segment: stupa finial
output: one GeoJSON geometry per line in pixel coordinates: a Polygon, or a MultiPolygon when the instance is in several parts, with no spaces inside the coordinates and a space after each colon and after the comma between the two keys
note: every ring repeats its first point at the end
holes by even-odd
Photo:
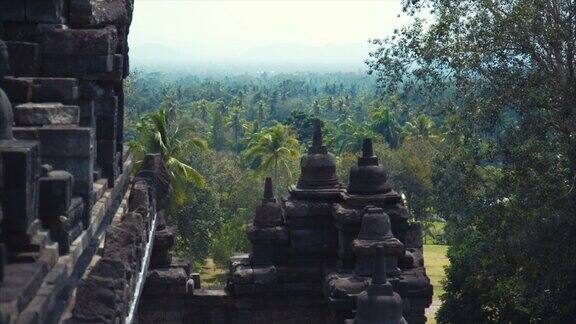
{"type": "Polygon", "coordinates": [[[362,157],[366,158],[373,157],[374,155],[372,139],[370,138],[364,138],[363,141],[362,153],[362,157]]]}
{"type": "Polygon", "coordinates": [[[315,147],[319,147],[323,146],[323,136],[322,131],[321,124],[320,120],[316,120],[314,123],[314,128],[312,146],[315,147]]]}
{"type": "Polygon", "coordinates": [[[264,197],[263,195],[264,200],[270,200],[275,198],[274,196],[273,185],[271,177],[267,177],[265,180],[264,193],[264,197]]]}

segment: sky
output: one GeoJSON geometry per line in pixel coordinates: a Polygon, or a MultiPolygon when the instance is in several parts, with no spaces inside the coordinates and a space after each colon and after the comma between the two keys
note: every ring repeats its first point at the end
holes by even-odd
{"type": "Polygon", "coordinates": [[[369,38],[381,38],[388,35],[408,20],[404,17],[399,17],[401,10],[400,0],[373,0],[369,1],[329,0],[308,1],[302,0],[283,1],[279,0],[137,0],[135,4],[134,17],[130,32],[131,60],[137,64],[156,62],[171,62],[179,64],[201,64],[214,63],[258,66],[283,65],[307,65],[361,66],[371,47],[367,42],[369,38]]]}

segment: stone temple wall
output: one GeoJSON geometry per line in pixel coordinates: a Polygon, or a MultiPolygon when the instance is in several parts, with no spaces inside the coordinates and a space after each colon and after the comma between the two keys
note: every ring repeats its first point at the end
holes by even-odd
{"type": "Polygon", "coordinates": [[[141,282],[139,273],[147,266],[146,251],[153,249],[149,235],[161,210],[156,210],[158,193],[166,194],[166,184],[159,181],[162,165],[157,156],[148,156],[150,162],[131,183],[130,174],[134,161],[123,145],[123,118],[124,114],[123,81],[129,72],[127,38],[133,10],[133,0],[0,0],[0,67],[7,64],[3,49],[7,48],[9,69],[0,68],[0,323],[122,322],[129,313],[141,282]]]}

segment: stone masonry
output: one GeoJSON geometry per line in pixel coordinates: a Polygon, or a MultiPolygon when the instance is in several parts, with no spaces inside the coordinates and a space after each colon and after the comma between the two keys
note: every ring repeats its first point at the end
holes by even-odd
{"type": "Polygon", "coordinates": [[[145,252],[152,247],[148,233],[157,216],[156,197],[152,195],[157,184],[143,177],[137,178],[129,186],[132,158],[123,146],[123,80],[128,74],[128,49],[127,38],[133,7],[133,0],[0,0],[0,283],[0,323],[110,322],[125,322],[137,290],[139,273],[146,270],[145,252]]]}

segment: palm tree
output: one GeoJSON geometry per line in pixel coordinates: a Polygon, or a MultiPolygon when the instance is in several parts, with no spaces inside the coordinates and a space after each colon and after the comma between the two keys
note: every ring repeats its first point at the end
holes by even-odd
{"type": "Polygon", "coordinates": [[[240,153],[240,147],[239,143],[242,132],[243,126],[243,122],[240,116],[240,110],[236,108],[232,110],[232,111],[226,126],[231,127],[233,132],[235,149],[236,153],[240,153]]]}
{"type": "Polygon", "coordinates": [[[208,121],[208,118],[210,110],[208,106],[208,101],[204,99],[201,100],[196,103],[196,109],[199,115],[200,121],[201,119],[204,123],[208,121]]]}
{"type": "Polygon", "coordinates": [[[409,138],[434,139],[438,137],[437,131],[434,123],[432,119],[426,115],[421,114],[417,117],[406,123],[402,132],[403,138],[409,138]]]}
{"type": "Polygon", "coordinates": [[[136,139],[128,143],[136,159],[136,169],[146,154],[156,153],[161,155],[169,171],[174,190],[174,196],[178,204],[184,203],[185,199],[185,188],[186,184],[193,184],[201,188],[205,186],[205,180],[194,168],[182,161],[193,146],[202,150],[206,150],[206,142],[194,136],[190,129],[186,127],[183,122],[171,122],[170,116],[176,113],[170,111],[169,105],[163,104],[160,109],[144,116],[136,126],[136,139]]]}
{"type": "Polygon", "coordinates": [[[292,176],[288,163],[299,157],[299,144],[297,139],[290,128],[281,124],[278,124],[272,127],[264,129],[253,137],[248,146],[246,157],[252,164],[259,163],[257,170],[261,172],[269,171],[273,171],[274,182],[278,184],[278,173],[280,168],[289,181],[292,176]]]}
{"type": "Polygon", "coordinates": [[[257,118],[256,120],[259,126],[263,126],[266,118],[267,109],[267,105],[265,101],[264,100],[260,100],[257,104],[257,118]]]}
{"type": "Polygon", "coordinates": [[[385,139],[392,148],[396,148],[399,144],[400,126],[397,121],[394,113],[389,109],[384,107],[372,114],[372,123],[371,125],[373,130],[383,135],[385,139]]]}
{"type": "Polygon", "coordinates": [[[313,110],[314,115],[318,117],[320,116],[321,112],[321,105],[318,99],[314,100],[312,104],[313,110]]]}
{"type": "Polygon", "coordinates": [[[331,145],[337,149],[339,154],[340,154],[346,151],[351,152],[356,152],[360,151],[362,144],[364,138],[375,138],[374,133],[366,124],[360,124],[348,117],[344,122],[338,125],[334,130],[335,134],[332,140],[331,145]]]}
{"type": "Polygon", "coordinates": [[[225,148],[226,140],[224,136],[224,132],[223,128],[224,124],[222,114],[219,109],[214,112],[211,129],[210,133],[211,145],[216,151],[221,151],[225,148]]]}

